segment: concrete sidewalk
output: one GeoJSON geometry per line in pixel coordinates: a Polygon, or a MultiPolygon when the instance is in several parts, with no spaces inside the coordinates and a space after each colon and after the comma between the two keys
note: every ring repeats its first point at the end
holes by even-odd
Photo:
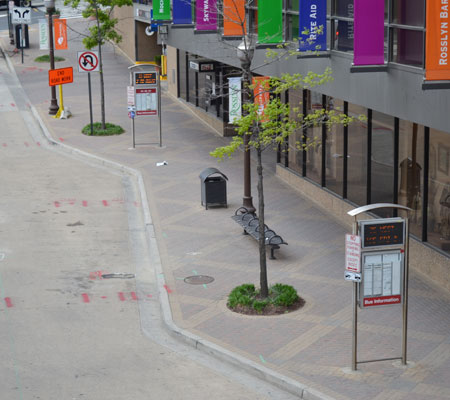
{"type": "MultiPolygon", "coordinates": [[[[131,63],[111,47],[106,45],[104,54],[107,110],[107,120],[127,128],[127,133],[116,137],[86,137],[79,132],[89,121],[87,76],[75,72],[75,83],[64,86],[64,104],[69,106],[74,116],[67,120],[54,120],[47,115],[50,90],[47,85],[47,66],[33,62],[35,56],[45,53],[36,49],[37,31],[30,31],[32,48],[26,51],[26,61],[22,66],[18,55],[12,58],[18,75],[29,97],[55,139],[88,152],[140,170],[143,175],[160,255],[166,292],[175,324],[180,328],[249,361],[242,364],[251,367],[258,364],[265,370],[282,375],[308,387],[304,397],[347,399],[450,399],[450,299],[446,293],[432,286],[412,271],[410,283],[409,332],[408,353],[409,365],[406,369],[391,361],[361,365],[359,373],[347,373],[351,356],[351,285],[343,279],[343,246],[345,229],[331,217],[274,176],[269,165],[265,181],[267,224],[279,232],[289,244],[277,252],[277,260],[268,260],[269,283],[283,282],[293,285],[306,302],[305,307],[293,313],[274,317],[256,317],[239,315],[226,310],[226,296],[233,287],[246,282],[258,283],[259,272],[257,243],[250,236],[242,236],[242,230],[229,218],[242,201],[242,156],[238,153],[233,159],[219,164],[209,156],[209,152],[227,141],[194,116],[184,104],[165,93],[163,97],[163,149],[153,144],[140,146],[131,151],[131,134],[126,105],[127,68],[131,63]],[[200,184],[198,176],[203,169],[215,165],[228,176],[228,208],[217,208],[206,211],[200,204],[200,184]],[[183,280],[186,276],[197,275],[214,276],[214,282],[208,285],[188,285],[183,280]],[[156,163],[165,160],[169,165],[157,167],[156,163]]],[[[359,360],[400,356],[401,347],[401,309],[394,307],[381,310],[368,310],[359,314],[359,360]]],[[[136,120],[137,143],[157,143],[157,119],[136,120]]],[[[71,32],[70,50],[57,52],[67,60],[56,67],[73,66],[76,72],[76,52],[83,49],[78,35],[71,32]]],[[[94,114],[99,121],[98,76],[93,75],[94,114]]],[[[68,24],[77,30],[84,29],[84,23],[72,19],[68,24]]],[[[2,45],[8,49],[5,36],[2,45]]],[[[256,203],[256,187],[253,191],[256,203]]]]}

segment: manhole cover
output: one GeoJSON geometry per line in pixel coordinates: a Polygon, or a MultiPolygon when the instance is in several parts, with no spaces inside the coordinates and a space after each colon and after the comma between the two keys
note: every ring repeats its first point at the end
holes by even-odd
{"type": "Polygon", "coordinates": [[[113,273],[109,274],[103,274],[102,277],[104,279],[118,278],[121,279],[131,279],[135,277],[135,275],[130,273],[113,273]]]}
{"type": "Polygon", "coordinates": [[[201,275],[196,275],[194,276],[190,276],[185,278],[184,281],[186,283],[196,285],[208,284],[214,281],[214,278],[209,276],[201,275]]]}

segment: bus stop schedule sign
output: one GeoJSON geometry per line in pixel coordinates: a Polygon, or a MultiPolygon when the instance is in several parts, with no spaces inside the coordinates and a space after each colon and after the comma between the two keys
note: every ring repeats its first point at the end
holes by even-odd
{"type": "Polygon", "coordinates": [[[362,281],[360,287],[360,306],[364,308],[377,306],[401,304],[402,302],[404,267],[404,253],[405,221],[399,218],[389,218],[377,220],[360,221],[360,231],[362,235],[362,252],[361,256],[362,274],[362,281]]]}
{"type": "Polygon", "coordinates": [[[157,73],[155,72],[135,72],[135,84],[136,86],[141,85],[149,85],[156,86],[157,84],[157,73]]]}
{"type": "Polygon", "coordinates": [[[158,111],[158,107],[157,88],[136,88],[135,93],[135,99],[136,115],[157,115],[158,111]]]}

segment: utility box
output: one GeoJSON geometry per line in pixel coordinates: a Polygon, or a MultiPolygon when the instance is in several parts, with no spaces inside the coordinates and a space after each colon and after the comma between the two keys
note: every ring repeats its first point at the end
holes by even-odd
{"type": "Polygon", "coordinates": [[[218,169],[210,167],[204,170],[199,176],[201,183],[201,204],[205,206],[207,210],[209,205],[217,206],[223,206],[227,207],[227,196],[226,185],[228,178],[222,173],[218,169]]]}

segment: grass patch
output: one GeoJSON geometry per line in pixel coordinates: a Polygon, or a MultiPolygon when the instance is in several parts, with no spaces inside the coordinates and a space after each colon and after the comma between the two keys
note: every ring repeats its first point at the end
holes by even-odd
{"type": "MultiPolygon", "coordinates": [[[[50,57],[47,53],[46,55],[42,55],[34,59],[36,60],[33,61],[37,62],[41,62],[42,63],[46,62],[50,62],[50,57]]],[[[63,57],[55,56],[54,57],[54,61],[57,62],[61,62],[66,60],[63,57]]]]}
{"type": "MultiPolygon", "coordinates": [[[[106,123],[105,125],[105,129],[102,129],[102,125],[100,122],[96,122],[94,123],[93,124],[93,132],[92,136],[105,136],[118,135],[124,133],[125,131],[121,126],[115,125],[111,123],[106,123]]],[[[90,124],[89,124],[82,128],[82,133],[86,135],[91,136],[91,129],[90,124]]]]}
{"type": "Polygon", "coordinates": [[[263,314],[267,315],[284,313],[295,310],[302,306],[304,302],[298,295],[296,289],[289,285],[277,283],[269,288],[269,297],[263,299],[260,295],[260,290],[256,288],[254,284],[244,284],[237,287],[232,290],[229,295],[227,305],[231,310],[246,314],[263,314]]]}

